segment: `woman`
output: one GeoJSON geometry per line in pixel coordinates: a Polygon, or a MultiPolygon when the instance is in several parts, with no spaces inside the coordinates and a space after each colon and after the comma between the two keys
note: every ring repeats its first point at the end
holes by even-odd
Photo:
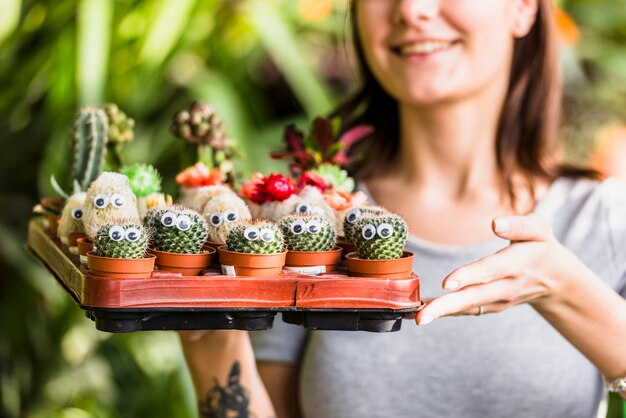
{"type": "Polygon", "coordinates": [[[259,369],[254,368],[246,334],[235,332],[190,333],[181,337],[206,417],[229,392],[231,404],[241,415],[292,417],[454,417],[594,417],[603,394],[601,376],[614,383],[626,373],[626,211],[626,189],[611,180],[600,183],[590,178],[592,173],[559,165],[557,135],[560,89],[549,0],[355,0],[352,5],[352,19],[364,88],[338,112],[352,115],[360,105],[366,109],[354,123],[368,122],[376,127],[376,134],[355,151],[369,153],[351,169],[375,202],[405,217],[412,233],[407,248],[417,254],[414,269],[422,278],[422,295],[433,298],[415,319],[420,327],[403,327],[400,333],[382,334],[307,331],[278,322],[271,332],[252,333],[259,369]]]}

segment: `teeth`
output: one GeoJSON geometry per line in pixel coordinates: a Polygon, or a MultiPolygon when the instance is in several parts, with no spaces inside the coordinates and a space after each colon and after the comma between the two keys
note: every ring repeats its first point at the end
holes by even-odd
{"type": "Polygon", "coordinates": [[[426,41],[407,45],[400,48],[400,54],[402,55],[421,54],[425,54],[434,52],[445,49],[451,46],[453,42],[445,41],[426,41]]]}

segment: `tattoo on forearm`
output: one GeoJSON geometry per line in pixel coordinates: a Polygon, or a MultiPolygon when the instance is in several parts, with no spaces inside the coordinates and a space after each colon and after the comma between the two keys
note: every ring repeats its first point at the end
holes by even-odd
{"type": "Polygon", "coordinates": [[[216,378],[214,380],[214,385],[207,393],[205,399],[199,402],[200,414],[201,418],[253,418],[251,413],[248,411],[249,399],[246,389],[240,383],[241,374],[239,361],[235,361],[229,374],[226,386],[221,386],[216,378]]]}

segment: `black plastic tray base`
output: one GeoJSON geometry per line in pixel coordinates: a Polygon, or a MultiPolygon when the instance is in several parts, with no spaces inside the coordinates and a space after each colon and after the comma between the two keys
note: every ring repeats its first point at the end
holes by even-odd
{"type": "Polygon", "coordinates": [[[385,332],[394,332],[400,330],[402,321],[405,315],[401,312],[347,311],[334,310],[335,311],[283,312],[282,317],[284,322],[299,325],[310,330],[326,330],[361,331],[376,332],[380,333],[385,332]]]}
{"type": "Polygon", "coordinates": [[[227,311],[205,310],[175,310],[165,309],[148,311],[144,310],[94,309],[86,308],[88,317],[95,321],[96,328],[101,331],[116,333],[122,333],[151,330],[193,330],[216,329],[232,329],[254,331],[271,329],[277,312],[273,311],[227,311]]]}

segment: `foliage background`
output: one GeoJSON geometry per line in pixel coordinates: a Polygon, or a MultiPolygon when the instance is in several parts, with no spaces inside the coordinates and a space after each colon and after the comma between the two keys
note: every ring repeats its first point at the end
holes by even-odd
{"type": "MultiPolygon", "coordinates": [[[[40,196],[52,195],[48,177],[67,179],[70,167],[69,133],[74,115],[79,106],[113,101],[136,120],[136,140],[126,148],[126,160],[151,162],[164,174],[166,192],[174,193],[173,176],[180,168],[179,152],[182,143],[167,133],[171,115],[197,98],[212,103],[229,126],[229,133],[249,157],[238,162],[244,172],[277,170],[283,168],[264,156],[280,146],[282,127],[288,123],[304,124],[315,116],[329,111],[355,84],[355,76],[342,39],[347,31],[343,0],[115,0],[0,0],[0,195],[0,417],[196,417],[194,395],[175,334],[157,331],[115,336],[99,332],[23,246],[30,212],[40,196]]],[[[561,21],[565,35],[562,51],[567,90],[563,131],[569,160],[586,161],[608,126],[626,121],[626,11],[621,0],[568,0],[560,3],[577,22],[561,21]]],[[[621,416],[621,400],[611,404],[610,416],[621,416]]]]}

